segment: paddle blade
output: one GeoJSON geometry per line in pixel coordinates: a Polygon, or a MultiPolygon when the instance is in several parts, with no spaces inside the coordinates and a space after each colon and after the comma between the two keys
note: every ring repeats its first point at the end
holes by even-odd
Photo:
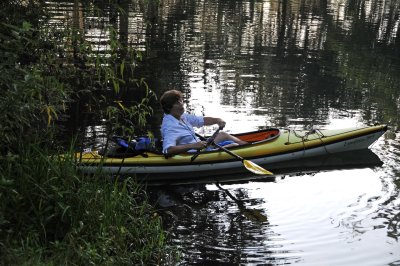
{"type": "Polygon", "coordinates": [[[243,163],[244,165],[247,169],[255,174],[262,175],[273,175],[273,173],[252,162],[247,160],[243,160],[243,163]]]}

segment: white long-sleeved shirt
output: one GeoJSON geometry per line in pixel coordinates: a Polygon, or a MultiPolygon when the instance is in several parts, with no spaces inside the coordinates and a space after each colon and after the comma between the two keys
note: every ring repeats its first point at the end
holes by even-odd
{"type": "Polygon", "coordinates": [[[163,140],[163,153],[166,154],[169,147],[178,145],[194,143],[200,141],[198,137],[196,137],[193,127],[200,127],[204,125],[204,116],[197,116],[185,113],[184,113],[179,121],[173,116],[169,114],[164,115],[161,127],[161,133],[163,140]]]}

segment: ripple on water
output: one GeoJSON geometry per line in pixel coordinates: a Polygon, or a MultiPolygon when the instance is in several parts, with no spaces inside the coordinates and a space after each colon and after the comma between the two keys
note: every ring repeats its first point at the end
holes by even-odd
{"type": "Polygon", "coordinates": [[[182,207],[182,202],[166,206],[175,206],[174,214],[176,215],[174,233],[177,238],[172,243],[182,248],[183,256],[182,265],[199,263],[242,264],[264,264],[277,265],[288,264],[321,265],[377,265],[399,264],[400,255],[399,233],[400,207],[399,186],[396,182],[399,178],[399,160],[386,145],[394,145],[382,139],[373,147],[384,163],[383,167],[331,171],[278,177],[275,182],[253,182],[242,184],[227,184],[220,187],[213,185],[179,190],[186,207],[182,207]],[[246,209],[259,211],[267,220],[258,221],[244,214],[246,209]],[[235,198],[228,196],[227,191],[235,198]]]}
{"type": "MultiPolygon", "coordinates": [[[[372,265],[379,265],[383,262],[388,263],[400,256],[399,244],[395,238],[390,238],[390,229],[388,225],[388,214],[398,213],[398,188],[388,179],[382,178],[380,169],[360,169],[319,173],[312,176],[306,175],[286,178],[274,184],[265,184],[260,187],[252,189],[251,197],[263,197],[272,227],[271,228],[280,238],[270,239],[277,244],[275,250],[280,251],[289,250],[300,251],[301,263],[312,264],[329,263],[333,265],[352,265],[357,262],[366,261],[372,265]],[[384,213],[385,217],[380,217],[384,213]]],[[[392,225],[398,226],[398,218],[393,220],[392,225]]]]}

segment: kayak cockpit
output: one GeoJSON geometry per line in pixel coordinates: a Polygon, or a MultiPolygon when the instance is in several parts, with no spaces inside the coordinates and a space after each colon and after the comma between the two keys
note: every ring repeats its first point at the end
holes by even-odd
{"type": "Polygon", "coordinates": [[[257,131],[249,132],[238,134],[233,134],[240,139],[249,143],[250,144],[254,144],[262,142],[268,142],[273,140],[279,137],[280,133],[280,130],[275,128],[271,128],[269,129],[261,130],[257,131]]]}
{"type": "MultiPolygon", "coordinates": [[[[145,136],[134,138],[131,141],[127,138],[114,136],[108,143],[108,145],[106,145],[99,150],[99,155],[110,158],[125,158],[130,157],[141,156],[146,157],[149,152],[160,155],[162,155],[162,141],[157,139],[152,139],[145,136]]],[[[271,141],[279,137],[280,133],[279,129],[272,128],[263,130],[244,133],[234,134],[233,135],[244,141],[248,142],[249,144],[237,146],[231,148],[237,149],[243,147],[243,146],[248,147],[248,145],[257,144],[271,141]]],[[[212,152],[219,149],[204,151],[205,153],[212,152]]]]}

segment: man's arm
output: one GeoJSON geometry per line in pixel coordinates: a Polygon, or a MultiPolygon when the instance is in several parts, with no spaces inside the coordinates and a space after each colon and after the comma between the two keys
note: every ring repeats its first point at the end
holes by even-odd
{"type": "Polygon", "coordinates": [[[226,123],[225,121],[220,118],[208,117],[204,117],[204,125],[210,125],[219,124],[217,125],[221,128],[224,128],[226,123]]]}
{"type": "Polygon", "coordinates": [[[167,151],[166,155],[171,156],[188,151],[188,150],[195,149],[197,150],[202,149],[205,147],[206,147],[206,141],[199,141],[199,142],[187,144],[179,145],[175,146],[171,146],[167,148],[167,151]]]}

